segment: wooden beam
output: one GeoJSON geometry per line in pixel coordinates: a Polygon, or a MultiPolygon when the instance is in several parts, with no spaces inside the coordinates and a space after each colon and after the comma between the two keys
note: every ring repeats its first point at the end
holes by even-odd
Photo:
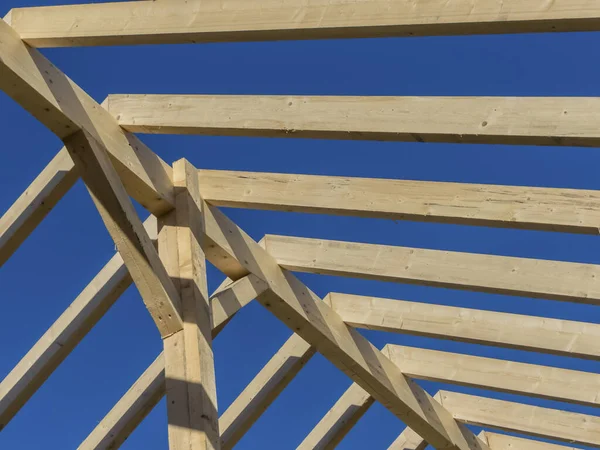
{"type": "Polygon", "coordinates": [[[159,219],[159,254],[169,274],[178,288],[181,301],[181,316],[184,328],[165,338],[164,349],[169,443],[170,450],[220,450],[220,439],[218,419],[216,385],[212,339],[213,322],[208,293],[205,255],[197,239],[204,227],[201,216],[195,212],[196,199],[199,195],[197,170],[186,161],[182,160],[174,164],[174,181],[176,193],[176,209],[159,219]]]}
{"type": "Polygon", "coordinates": [[[295,271],[354,277],[476,291],[600,305],[600,266],[587,264],[434,250],[293,237],[267,235],[265,239],[266,249],[284,269],[295,271]]]}
{"type": "Polygon", "coordinates": [[[97,143],[93,137],[82,131],[65,140],[65,144],[100,214],[124,261],[126,266],[162,336],[165,337],[182,330],[183,325],[179,295],[164,267],[153,244],[145,230],[117,173],[102,146],[97,143]]]}
{"type": "Polygon", "coordinates": [[[400,0],[373,0],[360,2],[319,0],[308,3],[299,0],[282,3],[277,1],[241,0],[225,4],[219,0],[205,0],[174,5],[160,2],[81,5],[15,9],[11,11],[12,23],[27,42],[38,47],[210,42],[379,37],[547,32],[558,31],[588,31],[600,29],[600,6],[581,0],[558,0],[549,7],[542,0],[505,0],[500,4],[492,0],[460,0],[449,3],[442,0],[429,1],[415,7],[412,3],[400,0]]]}
{"type": "MultiPolygon", "coordinates": [[[[569,447],[528,439],[494,433],[487,431],[483,431],[477,436],[482,440],[488,444],[491,450],[579,450],[574,447],[569,447]]],[[[387,450],[425,450],[427,443],[409,428],[406,428],[387,450]]]]}
{"type": "MultiPolygon", "coordinates": [[[[425,450],[427,446],[427,442],[411,429],[407,427],[403,431],[393,443],[388,448],[388,450],[425,450]]],[[[482,441],[487,442],[480,435],[479,437],[482,441]]],[[[490,450],[494,450],[494,448],[490,446],[490,450]]]]}
{"type": "Polygon", "coordinates": [[[208,259],[218,268],[234,280],[251,272],[268,284],[269,290],[259,296],[257,300],[340,369],[363,387],[394,414],[438,447],[459,450],[487,449],[486,445],[478,440],[466,427],[458,425],[445,410],[422,389],[402,374],[401,370],[359,333],[346,325],[336,313],[293,275],[279,267],[275,259],[215,207],[209,205],[200,199],[197,204],[197,211],[203,218],[204,225],[202,245],[208,259]]]}
{"type": "Polygon", "coordinates": [[[491,450],[513,450],[517,449],[522,450],[580,450],[574,447],[559,445],[527,439],[501,434],[493,433],[486,430],[485,435],[491,450]]]}
{"type": "Polygon", "coordinates": [[[153,133],[334,139],[531,145],[600,146],[600,122],[595,113],[600,107],[600,98],[566,97],[409,97],[277,96],[187,95],[142,95],[111,95],[108,99],[108,108],[123,128],[131,132],[153,133]]]}
{"type": "Polygon", "coordinates": [[[310,359],[315,353],[315,349],[294,333],[229,407],[219,418],[219,427],[221,431],[221,450],[231,450],[266,410],[310,359]]]}
{"type": "Polygon", "coordinates": [[[475,425],[520,433],[575,444],[588,445],[593,447],[600,448],[600,417],[535,406],[445,391],[440,391],[440,401],[453,415],[459,421],[475,425]]]}
{"type": "MultiPolygon", "coordinates": [[[[116,450],[128,437],[162,398],[165,394],[164,356],[162,353],[148,368],[102,420],[78,448],[80,450],[116,450]]],[[[250,275],[233,283],[228,279],[217,289],[211,298],[211,304],[214,321],[212,335],[213,339],[222,331],[224,326],[242,306],[246,305],[266,288],[265,284],[258,281],[250,275]]]]}
{"type": "Polygon", "coordinates": [[[62,72],[51,63],[39,52],[23,43],[13,28],[4,21],[0,20],[0,88],[63,140],[82,129],[105,148],[113,163],[129,194],[153,213],[158,215],[173,208],[172,169],[134,136],[123,131],[113,117],[62,72]]]}
{"type": "Polygon", "coordinates": [[[70,189],[79,178],[66,148],[62,148],[58,153],[16,201],[0,218],[0,268],[46,216],[58,202],[70,189]]]}
{"type": "Polygon", "coordinates": [[[600,192],[591,190],[561,189],[383,179],[209,170],[199,170],[200,187],[206,202],[216,206],[310,213],[329,214],[398,220],[406,220],[570,232],[598,235],[600,219],[600,192]]]}
{"type": "MultiPolygon", "coordinates": [[[[131,285],[132,280],[121,257],[117,252],[85,288],[69,307],[54,323],[0,384],[0,430],[6,425],[102,317],[120,296],[131,285]]],[[[156,239],[156,219],[151,215],[144,225],[152,239],[156,239]]]]}
{"type": "Polygon", "coordinates": [[[392,361],[402,368],[403,373],[412,378],[486,389],[583,405],[599,407],[600,375],[593,373],[539,365],[522,363],[498,359],[394,345],[386,345],[392,361]]]}
{"type": "Polygon", "coordinates": [[[327,297],[332,307],[348,325],[360,328],[408,334],[524,350],[588,359],[600,360],[600,349],[597,344],[600,337],[600,324],[589,323],[464,308],[345,294],[331,293],[327,297]]]}
{"type": "Polygon", "coordinates": [[[78,450],[117,450],[122,444],[161,399],[164,395],[165,390],[164,361],[164,356],[162,352],[149,367],[136,381],[107,415],[95,428],[78,448],[78,450]]]}
{"type": "Polygon", "coordinates": [[[297,450],[334,450],[358,421],[367,411],[374,402],[373,397],[357,384],[353,383],[319,422],[297,448],[297,450]]]}

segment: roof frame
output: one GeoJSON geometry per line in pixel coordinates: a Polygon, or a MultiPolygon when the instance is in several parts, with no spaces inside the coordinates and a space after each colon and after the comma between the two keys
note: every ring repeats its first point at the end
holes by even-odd
{"type": "MultiPolygon", "coordinates": [[[[371,0],[333,5],[327,0],[310,4],[250,1],[232,3],[232,11],[216,0],[200,2],[141,2],[14,9],[0,24],[0,88],[58,136],[66,145],[0,220],[0,265],[5,262],[81,175],[119,251],[0,385],[0,430],[10,420],[133,281],[163,337],[164,350],[81,446],[85,448],[117,448],[165,393],[168,397],[169,441],[171,450],[232,448],[317,350],[356,382],[302,445],[308,448],[333,448],[376,399],[410,427],[405,442],[418,447],[428,443],[439,449],[500,450],[514,444],[541,449],[539,443],[487,433],[476,437],[463,422],[600,447],[600,423],[596,417],[443,391],[432,397],[411,379],[422,378],[597,406],[598,375],[581,372],[395,346],[378,350],[354,328],[361,327],[413,333],[592,359],[599,357],[590,342],[597,341],[598,325],[472,310],[468,311],[484,323],[526,324],[531,334],[509,338],[499,332],[430,330],[405,325],[406,316],[419,314],[417,304],[330,294],[323,301],[289,271],[300,271],[396,281],[592,304],[600,303],[600,268],[592,265],[268,235],[258,244],[217,208],[224,206],[598,234],[599,198],[595,191],[555,189],[198,170],[184,159],[170,167],[132,133],[138,132],[322,138],[539,145],[599,146],[598,99],[588,98],[203,96],[111,95],[100,105],[33,47],[393,36],[600,30],[600,11],[583,0],[557,0],[549,7],[539,0],[509,0],[501,7],[487,0],[449,2],[435,1],[416,9],[399,0],[371,0]],[[220,332],[232,316],[255,298],[295,333],[218,421],[211,338],[220,332]],[[210,298],[206,291],[205,259],[215,264],[228,278],[210,298]],[[153,214],[143,226],[131,203],[131,196],[153,214]],[[403,325],[383,324],[378,315],[384,310],[403,325]],[[441,364],[465,366],[463,372],[440,371],[441,364]],[[541,419],[535,423],[514,420],[524,414],[541,419]],[[533,389],[525,378],[539,373],[538,384],[533,389]],[[565,337],[554,339],[557,328],[568,330],[565,337]],[[507,381],[497,375],[505,370],[514,377],[507,381]],[[565,340],[575,334],[580,337],[566,346],[565,340]],[[123,28],[121,18],[137,25],[123,28]],[[390,196],[403,198],[400,202],[386,202],[390,196]],[[182,108],[198,114],[179,115],[182,108]],[[411,121],[397,121],[410,112],[411,121]]],[[[448,318],[464,309],[428,306],[448,318]]]]}

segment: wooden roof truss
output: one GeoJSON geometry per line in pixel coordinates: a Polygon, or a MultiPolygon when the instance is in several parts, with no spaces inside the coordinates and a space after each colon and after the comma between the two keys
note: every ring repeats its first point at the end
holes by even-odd
{"type": "Polygon", "coordinates": [[[210,95],[111,95],[100,106],[35,48],[46,47],[183,43],[600,30],[600,2],[585,0],[430,0],[422,3],[403,0],[240,0],[166,1],[162,0],[13,9],[0,24],[0,88],[57,135],[65,146],[0,220],[0,264],[4,263],[81,176],[118,251],[0,385],[0,430],[14,416],[131,283],[135,284],[163,339],[164,350],[81,444],[80,449],[116,449],[166,394],[170,450],[231,449],[314,354],[319,352],[355,382],[297,448],[333,449],[376,400],[407,425],[390,449],[423,449],[428,443],[436,448],[464,450],[567,449],[572,444],[600,447],[600,417],[443,391],[431,396],[412,379],[424,379],[599,407],[600,378],[598,374],[394,345],[376,348],[355,329],[360,327],[589,359],[600,359],[600,325],[537,317],[333,293],[321,299],[292,274],[293,270],[600,305],[600,267],[596,265],[268,235],[258,244],[219,210],[219,206],[594,234],[598,234],[600,195],[597,191],[284,174],[200,170],[184,159],[169,166],[135,136],[136,132],[152,133],[534,145],[600,146],[600,98],[214,96],[210,95]],[[211,341],[239,309],[255,299],[290,328],[294,333],[228,409],[219,416],[211,341]],[[207,259],[228,277],[221,287],[209,297],[204,266],[207,259]],[[531,435],[531,440],[487,431],[475,436],[464,424],[531,435]],[[131,197],[151,212],[145,223],[136,215],[131,197]],[[567,446],[547,444],[534,437],[562,441],[567,446]]]}

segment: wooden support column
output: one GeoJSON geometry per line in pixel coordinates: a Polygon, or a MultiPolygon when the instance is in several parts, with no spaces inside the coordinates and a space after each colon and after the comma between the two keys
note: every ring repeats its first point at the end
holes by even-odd
{"type": "Polygon", "coordinates": [[[174,166],[176,209],[159,218],[159,253],[170,275],[179,289],[182,310],[183,330],[164,338],[164,346],[169,445],[170,450],[218,450],[220,446],[214,362],[212,350],[212,317],[207,288],[205,255],[196,237],[202,233],[203,226],[202,218],[196,209],[194,197],[199,197],[197,170],[185,161],[179,161],[174,166]]]}
{"type": "Polygon", "coordinates": [[[153,243],[144,228],[124,187],[103,146],[85,131],[79,131],[64,141],[79,173],[85,183],[96,206],[126,266],[162,336],[168,336],[182,329],[182,320],[180,316],[180,301],[177,291],[159,258],[153,243]]]}

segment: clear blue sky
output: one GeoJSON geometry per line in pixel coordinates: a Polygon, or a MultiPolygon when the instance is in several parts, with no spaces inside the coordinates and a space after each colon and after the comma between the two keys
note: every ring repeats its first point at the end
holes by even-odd
{"type": "MultiPolygon", "coordinates": [[[[600,96],[600,33],[422,38],[65,49],[48,50],[43,53],[100,102],[109,93],[199,93],[222,94],[600,96]]],[[[600,149],[369,142],[178,136],[142,136],[143,141],[170,163],[184,156],[199,168],[207,168],[596,189],[600,188],[600,149]]],[[[74,449],[161,351],[161,340],[135,288],[130,288],[0,435],[0,449],[74,449]]],[[[0,271],[2,325],[0,329],[0,378],[4,377],[115,252],[113,245],[83,185],[79,182],[0,271]]],[[[599,237],[555,233],[238,210],[226,213],[256,239],[268,233],[593,263],[600,263],[599,237]]],[[[238,449],[294,449],[352,382],[321,356],[316,355],[240,443],[238,449]]],[[[320,295],[336,291],[594,322],[600,322],[599,307],[540,300],[302,274],[301,278],[320,295]]],[[[215,342],[219,410],[223,411],[292,333],[258,304],[252,304],[239,313],[215,342]]],[[[0,181],[0,211],[4,212],[62,146],[58,139],[0,92],[0,181]]],[[[380,347],[389,342],[599,372],[600,363],[596,362],[368,331],[365,335],[380,347]]],[[[402,430],[404,425],[382,407],[375,404],[338,448],[343,449],[385,449],[402,430]]],[[[167,449],[166,407],[162,401],[122,447],[126,449],[167,449]]],[[[595,409],[488,392],[492,396],[597,415],[595,409]]],[[[78,3],[72,0],[3,0],[0,14],[18,6],[78,3]]],[[[478,394],[477,390],[422,382],[431,394],[443,387],[478,394]]],[[[211,266],[208,281],[212,291],[224,277],[211,266]]]]}

